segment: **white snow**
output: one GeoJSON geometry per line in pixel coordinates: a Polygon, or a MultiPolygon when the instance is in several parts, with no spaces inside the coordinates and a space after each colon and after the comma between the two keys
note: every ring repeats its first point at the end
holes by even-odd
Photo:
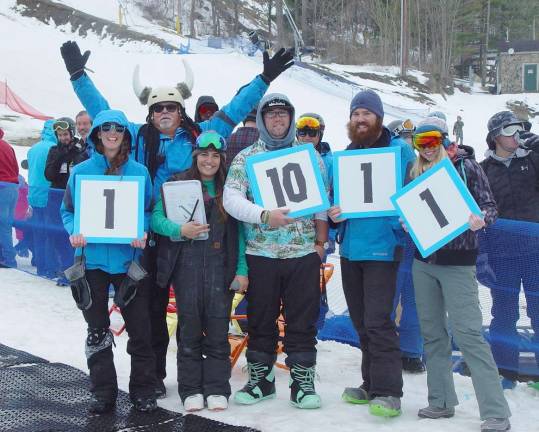
{"type": "MultiPolygon", "coordinates": [[[[144,122],[147,110],[137,102],[131,87],[131,78],[134,65],[141,64],[141,81],[146,84],[173,84],[183,79],[184,73],[178,54],[163,54],[156,45],[134,42],[117,45],[92,33],[83,38],[63,28],[46,25],[34,19],[23,18],[12,9],[16,0],[3,0],[0,5],[0,35],[10,43],[0,44],[0,80],[7,79],[9,86],[22,98],[37,109],[52,116],[75,115],[82,107],[73,92],[58,48],[67,40],[76,40],[83,51],[92,50],[88,66],[96,72],[91,77],[113,107],[124,110],[132,121],[144,122]]],[[[250,407],[231,406],[229,410],[217,414],[204,411],[202,415],[230,423],[251,426],[266,431],[339,431],[376,430],[397,432],[412,431],[479,431],[478,409],[470,379],[454,375],[461,404],[454,419],[437,421],[419,420],[416,415],[418,409],[426,405],[426,376],[404,375],[403,415],[397,419],[385,420],[369,416],[366,407],[348,405],[339,400],[343,387],[360,384],[360,350],[333,342],[320,342],[319,347],[317,388],[323,399],[323,409],[306,412],[292,408],[288,402],[288,373],[277,369],[278,399],[250,407]]],[[[412,90],[399,84],[386,84],[353,76],[345,72],[366,72],[395,77],[396,67],[333,65],[328,68],[354,82],[350,85],[332,81],[303,68],[293,67],[271,85],[270,90],[288,94],[298,113],[313,111],[323,114],[326,124],[325,137],[335,150],[343,149],[348,143],[345,127],[348,120],[350,100],[359,88],[368,87],[379,91],[386,108],[386,123],[397,117],[410,117],[416,120],[430,111],[441,110],[447,113],[450,129],[458,114],[463,116],[465,143],[475,148],[479,160],[485,151],[486,120],[494,113],[505,108],[506,101],[521,100],[539,110],[539,94],[491,96],[474,90],[471,95],[457,91],[451,96],[430,95],[437,106],[426,105],[401,95],[414,95],[412,90]]],[[[0,276],[4,284],[0,294],[2,313],[0,321],[0,342],[55,361],[66,363],[86,371],[83,343],[86,333],[84,320],[74,305],[69,289],[56,287],[53,283],[19,271],[1,269],[0,276]]],[[[192,113],[198,96],[211,94],[221,106],[230,100],[238,88],[262,71],[262,56],[248,57],[229,48],[218,50],[206,48],[203,41],[192,41],[192,54],[185,56],[195,73],[193,96],[187,102],[187,110],[192,113]]],[[[505,392],[513,413],[513,431],[539,430],[538,393],[520,383],[515,390],[505,392]]],[[[35,136],[41,131],[43,122],[14,113],[5,106],[0,106],[0,126],[6,130],[5,139],[35,136]],[[15,121],[3,120],[6,115],[13,115],[15,121]]],[[[61,2],[104,18],[117,20],[117,0],[62,0],[61,2]]],[[[127,24],[134,29],[161,37],[174,44],[187,43],[185,39],[150,23],[137,13],[137,8],[130,8],[127,24]]],[[[159,401],[160,406],[182,412],[176,390],[175,347],[172,341],[168,355],[167,399],[159,401]]],[[[124,391],[128,389],[129,358],[125,352],[127,338],[125,334],[116,339],[115,359],[120,386],[124,391]]],[[[329,306],[337,314],[346,309],[341,290],[339,268],[336,264],[335,274],[328,287],[329,306]]],[[[246,361],[242,358],[233,370],[231,383],[234,391],[240,388],[247,378],[241,370],[246,361]]],[[[28,148],[16,147],[18,160],[24,159],[28,148]]],[[[421,72],[411,71],[420,82],[427,80],[421,72]]],[[[534,131],[539,131],[539,117],[533,121],[534,131]]],[[[484,296],[483,307],[488,307],[488,292],[484,296]]],[[[338,263],[338,257],[332,256],[329,262],[338,263]]]]}

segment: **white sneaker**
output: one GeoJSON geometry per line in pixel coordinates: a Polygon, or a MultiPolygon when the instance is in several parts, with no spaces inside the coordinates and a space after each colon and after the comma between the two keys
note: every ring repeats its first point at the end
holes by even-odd
{"type": "Polygon", "coordinates": [[[220,411],[224,410],[228,408],[228,401],[226,397],[221,395],[211,395],[207,397],[206,401],[208,410],[213,411],[220,411]]]}
{"type": "Polygon", "coordinates": [[[195,394],[186,398],[183,404],[184,406],[185,411],[190,412],[199,411],[203,409],[204,407],[204,398],[202,394],[195,394]]]}

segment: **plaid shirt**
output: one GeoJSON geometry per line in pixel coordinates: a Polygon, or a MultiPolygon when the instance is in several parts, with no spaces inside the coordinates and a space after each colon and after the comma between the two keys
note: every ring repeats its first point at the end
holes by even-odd
{"type": "Polygon", "coordinates": [[[227,157],[226,161],[228,170],[232,162],[238,153],[244,149],[248,147],[258,140],[259,133],[257,128],[249,127],[241,127],[228,138],[227,157]]]}

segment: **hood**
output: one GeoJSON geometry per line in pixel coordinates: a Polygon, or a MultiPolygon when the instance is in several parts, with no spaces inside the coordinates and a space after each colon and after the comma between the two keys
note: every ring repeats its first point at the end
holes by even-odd
{"type": "Polygon", "coordinates": [[[266,146],[268,150],[275,150],[291,146],[295,139],[296,134],[295,119],[295,109],[288,97],[280,93],[271,93],[264,96],[261,100],[258,106],[256,120],[257,127],[259,131],[260,140],[262,140],[266,146]],[[291,116],[290,125],[287,135],[283,138],[277,139],[271,137],[265,126],[262,114],[263,107],[272,99],[281,99],[287,102],[290,106],[290,112],[291,116]]]}
{"type": "Polygon", "coordinates": [[[454,162],[466,159],[470,159],[475,160],[475,152],[473,148],[469,146],[461,145],[458,146],[457,154],[454,160],[454,162]]]}
{"type": "Polygon", "coordinates": [[[98,113],[93,122],[92,127],[88,135],[88,144],[95,150],[95,141],[97,137],[97,133],[101,125],[107,122],[112,122],[117,123],[120,125],[125,126],[126,129],[124,133],[128,134],[129,142],[131,144],[131,135],[129,131],[129,122],[127,118],[123,112],[118,110],[105,110],[98,113]]]}
{"type": "Polygon", "coordinates": [[[197,101],[195,111],[195,122],[202,122],[202,120],[199,114],[199,110],[200,106],[207,104],[209,104],[213,105],[218,109],[219,109],[218,105],[215,100],[212,96],[200,96],[197,101]]]}
{"type": "Polygon", "coordinates": [[[56,121],[52,119],[50,120],[45,121],[43,128],[41,132],[41,141],[47,141],[57,143],[57,139],[56,134],[55,134],[53,129],[53,125],[56,121]]]}
{"type": "Polygon", "coordinates": [[[496,155],[495,151],[491,149],[488,149],[485,153],[485,159],[492,158],[492,159],[505,164],[508,165],[509,161],[514,158],[522,158],[527,156],[531,151],[531,150],[519,147],[513,154],[506,158],[501,157],[496,155]]]}

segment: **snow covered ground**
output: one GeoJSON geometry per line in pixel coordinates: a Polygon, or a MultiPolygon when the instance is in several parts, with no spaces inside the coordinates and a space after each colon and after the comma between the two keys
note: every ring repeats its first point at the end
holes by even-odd
{"type": "MultiPolygon", "coordinates": [[[[350,405],[340,400],[343,387],[360,384],[360,364],[361,354],[358,349],[334,342],[320,342],[318,346],[318,359],[317,372],[319,376],[316,386],[323,400],[323,406],[320,410],[302,411],[289,405],[288,373],[280,369],[276,371],[277,387],[277,398],[251,407],[238,406],[232,403],[227,411],[216,413],[201,411],[201,415],[231,424],[251,426],[264,431],[302,432],[306,431],[319,432],[335,431],[344,432],[370,431],[413,432],[475,432],[479,431],[478,408],[470,378],[454,375],[458,395],[460,402],[454,418],[436,421],[417,418],[417,410],[426,405],[426,375],[404,375],[403,415],[394,419],[383,419],[371,416],[367,407],[350,405]]],[[[63,362],[87,372],[83,345],[86,335],[86,327],[80,312],[75,306],[69,289],[16,270],[0,269],[0,278],[3,283],[0,292],[0,303],[2,310],[0,321],[0,343],[30,352],[54,362],[63,362]]],[[[513,413],[512,423],[514,431],[536,431],[539,423],[539,393],[520,383],[514,390],[504,392],[513,413]]],[[[172,340],[167,357],[168,375],[165,381],[169,397],[159,401],[159,406],[182,413],[176,385],[176,344],[172,340]]],[[[115,361],[120,388],[127,392],[130,360],[126,352],[127,337],[125,333],[116,338],[115,361]]],[[[242,387],[246,380],[246,374],[242,370],[246,360],[242,357],[233,369],[231,383],[233,391],[242,387]]]]}

